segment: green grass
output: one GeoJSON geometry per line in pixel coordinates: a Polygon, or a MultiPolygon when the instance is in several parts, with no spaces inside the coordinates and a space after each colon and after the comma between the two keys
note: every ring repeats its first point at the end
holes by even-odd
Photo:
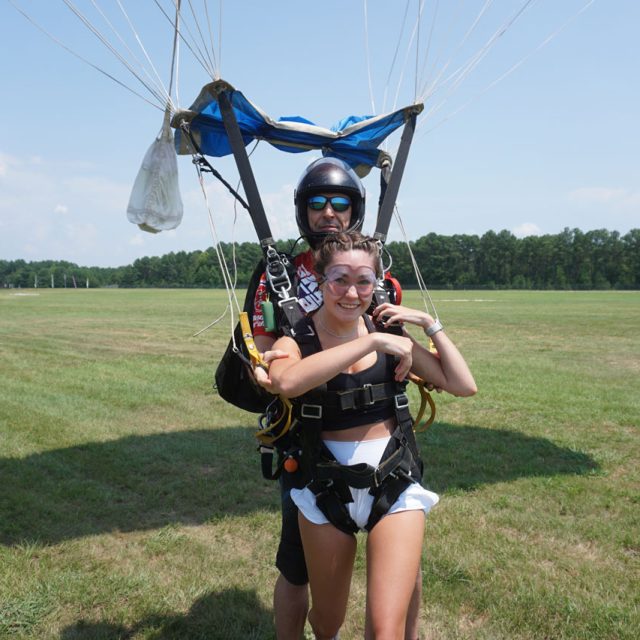
{"type": "MultiPolygon", "coordinates": [[[[256,418],[224,404],[212,389],[213,371],[229,335],[228,322],[192,337],[225,309],[223,292],[148,290],[37,290],[0,292],[0,639],[273,639],[271,597],[276,574],[273,562],[279,531],[278,485],[262,480],[253,435],[256,418]]],[[[443,497],[428,519],[424,550],[423,638],[433,639],[635,639],[640,628],[638,578],[640,568],[639,483],[640,367],[640,292],[445,292],[433,293],[441,319],[468,359],[478,382],[479,394],[470,400],[437,395],[437,422],[419,437],[427,469],[426,482],[443,497]]],[[[344,640],[362,637],[364,566],[359,554],[344,640]]],[[[417,305],[417,294],[408,292],[405,301],[417,305]]]]}

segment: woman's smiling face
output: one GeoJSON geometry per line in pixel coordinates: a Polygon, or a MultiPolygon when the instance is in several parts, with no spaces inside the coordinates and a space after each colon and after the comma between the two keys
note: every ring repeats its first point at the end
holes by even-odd
{"type": "Polygon", "coordinates": [[[328,311],[335,313],[345,320],[362,315],[370,305],[376,282],[376,273],[373,256],[362,250],[352,250],[344,252],[337,252],[325,270],[322,285],[323,297],[328,311]]]}

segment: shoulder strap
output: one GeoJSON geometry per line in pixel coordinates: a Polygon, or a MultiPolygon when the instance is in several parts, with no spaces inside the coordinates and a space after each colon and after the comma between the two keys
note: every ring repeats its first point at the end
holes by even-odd
{"type": "Polygon", "coordinates": [[[295,340],[299,347],[303,358],[319,351],[322,349],[315,327],[311,318],[307,316],[302,315],[286,334],[295,340]]]}

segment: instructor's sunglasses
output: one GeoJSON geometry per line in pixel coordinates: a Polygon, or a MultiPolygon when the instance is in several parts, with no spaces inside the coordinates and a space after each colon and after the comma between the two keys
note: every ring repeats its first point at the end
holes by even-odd
{"type": "Polygon", "coordinates": [[[351,206],[351,202],[349,198],[344,196],[335,196],[329,197],[321,195],[308,197],[307,206],[314,211],[321,211],[325,209],[328,202],[334,211],[339,213],[347,211],[351,206]]]}

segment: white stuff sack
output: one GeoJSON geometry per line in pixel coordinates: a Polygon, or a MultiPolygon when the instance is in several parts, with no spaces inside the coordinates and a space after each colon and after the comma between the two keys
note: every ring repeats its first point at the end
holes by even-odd
{"type": "Polygon", "coordinates": [[[154,233],[175,228],[180,224],[183,214],[183,207],[179,187],[177,160],[174,144],[173,133],[169,127],[163,127],[163,131],[148,149],[134,183],[127,210],[127,216],[129,221],[139,226],[142,230],[154,233]]]}

